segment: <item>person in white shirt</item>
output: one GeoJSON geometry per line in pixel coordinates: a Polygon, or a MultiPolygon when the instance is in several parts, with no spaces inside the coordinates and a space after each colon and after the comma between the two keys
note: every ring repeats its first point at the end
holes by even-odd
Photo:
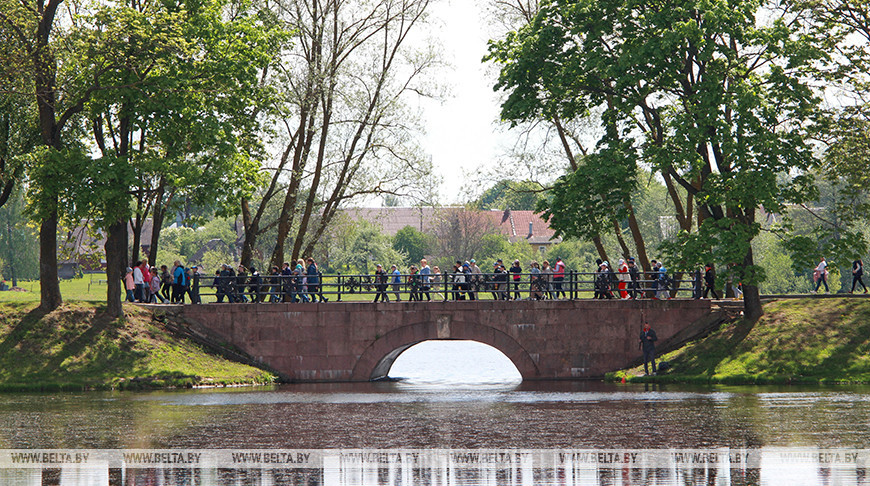
{"type": "Polygon", "coordinates": [[[133,267],[133,281],[135,286],[134,295],[136,301],[141,302],[145,302],[145,282],[143,274],[141,268],[141,261],[137,261],[133,267]]]}
{"type": "Polygon", "coordinates": [[[816,286],[813,292],[818,292],[821,285],[824,284],[826,293],[830,291],[827,282],[827,277],[828,273],[827,268],[826,270],[827,265],[825,257],[821,257],[821,261],[815,269],[814,274],[815,279],[816,277],[816,286]]]}

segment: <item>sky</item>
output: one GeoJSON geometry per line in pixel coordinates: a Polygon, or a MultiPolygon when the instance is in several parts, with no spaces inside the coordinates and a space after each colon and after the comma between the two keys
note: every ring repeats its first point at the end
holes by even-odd
{"type": "Polygon", "coordinates": [[[487,51],[488,35],[481,10],[475,0],[443,0],[433,3],[431,13],[441,24],[441,40],[446,61],[453,67],[444,69],[441,81],[449,86],[450,94],[441,102],[423,100],[422,105],[427,134],[423,140],[423,148],[431,155],[434,171],[442,179],[439,191],[441,204],[462,202],[468,199],[461,191],[466,178],[478,171],[496,168],[500,157],[511,140],[497,128],[499,108],[498,96],[491,87],[495,84],[495,74],[481,60],[487,51]]]}

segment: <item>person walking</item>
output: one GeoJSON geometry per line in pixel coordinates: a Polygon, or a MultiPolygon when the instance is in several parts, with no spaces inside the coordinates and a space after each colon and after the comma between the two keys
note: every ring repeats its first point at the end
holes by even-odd
{"type": "Polygon", "coordinates": [[[624,259],[620,258],[618,261],[617,269],[618,273],[617,277],[618,279],[618,290],[620,299],[629,299],[629,294],[627,290],[628,286],[628,280],[630,279],[628,266],[624,259]]]}
{"type": "Polygon", "coordinates": [[[553,283],[553,298],[556,299],[565,297],[566,295],[563,289],[563,284],[566,270],[566,266],[560,257],[557,257],[553,269],[553,275],[552,279],[553,283]]]}
{"type": "Polygon", "coordinates": [[[849,293],[853,293],[856,287],[857,282],[858,284],[859,282],[864,290],[864,294],[868,292],[867,288],[862,279],[863,273],[863,261],[859,259],[853,262],[852,271],[853,276],[853,280],[851,290],[849,293]]]}
{"type": "Polygon", "coordinates": [[[643,329],[640,334],[639,341],[640,339],[639,346],[642,350],[643,354],[644,366],[645,375],[649,375],[649,371],[648,364],[651,363],[653,376],[657,373],[655,358],[655,341],[657,341],[657,337],[648,322],[643,324],[643,329]]]}
{"type": "Polygon", "coordinates": [[[613,297],[610,291],[610,278],[607,266],[607,262],[601,262],[595,275],[594,280],[595,291],[594,294],[594,299],[612,299],[613,297]]]}
{"type": "Polygon", "coordinates": [[[133,280],[135,288],[134,291],[134,295],[135,301],[145,303],[145,295],[146,293],[144,279],[141,266],[142,262],[140,261],[136,261],[133,266],[133,280]]]}
{"type": "Polygon", "coordinates": [[[151,279],[149,283],[150,293],[149,302],[155,304],[159,302],[161,303],[165,303],[165,301],[159,292],[161,287],[161,281],[156,267],[151,267],[149,271],[151,275],[151,279]]]}
{"type": "Polygon", "coordinates": [[[323,296],[323,288],[318,267],[313,257],[308,257],[306,261],[307,265],[306,269],[307,289],[312,302],[319,302],[323,303],[329,300],[323,296]]]}
{"type": "Polygon", "coordinates": [[[711,293],[714,299],[720,299],[715,289],[715,285],[716,275],[714,265],[713,263],[708,263],[705,267],[704,279],[705,285],[705,289],[703,295],[704,299],[708,297],[708,293],[711,293]]]}
{"type": "Polygon", "coordinates": [[[398,269],[396,265],[391,265],[391,272],[390,270],[391,278],[391,283],[394,296],[396,302],[400,302],[401,278],[401,273],[398,269]]]}
{"type": "Polygon", "coordinates": [[[513,261],[513,266],[509,268],[509,273],[511,273],[514,286],[513,300],[521,300],[520,288],[522,276],[521,277],[522,269],[520,265],[520,261],[517,259],[513,261]]]}
{"type": "Polygon", "coordinates": [[[827,268],[827,263],[825,257],[821,257],[820,262],[814,271],[814,277],[816,280],[816,284],[814,292],[818,292],[821,285],[824,284],[826,293],[830,291],[827,282],[828,271],[827,268]]]}
{"type": "Polygon", "coordinates": [[[480,290],[483,280],[482,271],[476,263],[476,259],[471,259],[469,269],[470,267],[471,273],[470,292],[471,300],[476,300],[478,297],[478,291],[480,290]]]}
{"type": "Polygon", "coordinates": [[[432,269],[429,267],[426,259],[422,259],[420,262],[421,268],[420,267],[421,285],[421,295],[425,295],[427,301],[431,301],[430,290],[430,278],[432,274],[432,269]]]}
{"type": "Polygon", "coordinates": [[[130,267],[126,267],[125,275],[124,279],[126,294],[126,300],[129,302],[135,302],[135,297],[134,293],[135,289],[135,286],[133,274],[133,269],[130,267]]]}
{"type": "Polygon", "coordinates": [[[407,277],[407,283],[409,290],[409,301],[422,301],[422,294],[420,291],[420,276],[417,267],[413,265],[411,265],[408,270],[409,274],[407,277]]]}
{"type": "Polygon", "coordinates": [[[548,261],[544,260],[541,265],[541,279],[544,297],[545,298],[554,299],[553,286],[552,288],[553,274],[553,270],[548,261]]]}
{"type": "Polygon", "coordinates": [[[165,303],[171,300],[171,295],[172,277],[166,265],[160,265],[161,272],[160,273],[161,290],[160,292],[165,303]]]}
{"type": "Polygon", "coordinates": [[[435,265],[432,269],[431,291],[435,293],[436,299],[443,297],[443,294],[440,294],[440,286],[442,282],[446,282],[446,279],[444,275],[441,271],[439,266],[435,265]]]}
{"type": "Polygon", "coordinates": [[[636,299],[643,296],[640,288],[640,273],[636,265],[634,257],[629,257],[627,264],[630,280],[628,285],[629,289],[630,299],[636,299]]]}
{"type": "Polygon", "coordinates": [[[463,270],[461,261],[457,261],[453,266],[452,274],[453,282],[452,288],[453,292],[453,300],[457,301],[460,300],[465,300],[465,274],[463,270]]]}
{"type": "Polygon", "coordinates": [[[389,298],[386,291],[388,284],[388,277],[381,264],[376,264],[375,278],[376,292],[374,302],[378,302],[379,298],[383,302],[389,302],[389,298]]]}
{"type": "Polygon", "coordinates": [[[250,277],[248,281],[249,289],[251,295],[251,299],[253,303],[258,303],[264,300],[261,290],[261,284],[262,280],[260,274],[253,265],[250,268],[250,277]]]}
{"type": "Polygon", "coordinates": [[[184,292],[187,285],[187,275],[185,267],[181,263],[179,259],[174,262],[172,291],[171,300],[174,303],[184,303],[184,292]]]}

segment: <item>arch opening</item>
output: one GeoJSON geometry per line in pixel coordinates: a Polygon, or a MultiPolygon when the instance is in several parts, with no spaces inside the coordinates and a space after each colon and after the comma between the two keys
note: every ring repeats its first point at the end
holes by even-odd
{"type": "Polygon", "coordinates": [[[471,340],[443,340],[434,339],[400,347],[387,354],[376,367],[376,374],[405,382],[419,384],[516,384],[522,381],[522,376],[516,365],[500,350],[490,345],[471,340]]]}

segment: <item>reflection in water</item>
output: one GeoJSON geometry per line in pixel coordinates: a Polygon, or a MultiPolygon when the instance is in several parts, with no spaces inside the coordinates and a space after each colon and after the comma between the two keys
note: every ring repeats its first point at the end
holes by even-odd
{"type": "MultiPolygon", "coordinates": [[[[460,485],[464,486],[569,485],[736,485],[865,484],[870,450],[771,449],[727,450],[719,448],[692,450],[487,450],[327,450],[294,453],[313,457],[305,464],[276,466],[263,451],[198,451],[206,459],[201,467],[145,468],[129,464],[125,468],[117,465],[118,460],[107,460],[108,467],[46,469],[4,469],[0,475],[4,485],[35,485],[56,484],[66,486],[93,485],[332,485],[339,486],[460,485]],[[261,462],[259,466],[242,467],[229,458],[237,455],[250,456],[248,462],[261,462]],[[223,468],[220,458],[223,453],[227,463],[223,468]]],[[[92,451],[92,455],[110,456],[112,451],[92,451]]]]}
{"type": "Polygon", "coordinates": [[[389,374],[391,378],[398,379],[416,384],[440,385],[453,386],[457,384],[519,384],[522,379],[520,373],[510,359],[496,349],[488,345],[472,341],[445,341],[425,341],[409,348],[400,355],[393,364],[389,374]]]}
{"type": "MultiPolygon", "coordinates": [[[[0,395],[0,449],[279,449],[345,451],[398,450],[496,452],[580,450],[707,450],[718,448],[734,451],[776,447],[865,449],[870,443],[870,387],[704,387],[606,384],[595,382],[519,382],[513,366],[483,364],[478,351],[465,353],[472,361],[461,362],[454,356],[439,364],[446,354],[439,341],[421,348],[428,358],[401,362],[419,347],[409,349],[395,361],[391,376],[404,378],[399,382],[289,385],[258,388],[0,395]]],[[[689,468],[675,466],[600,468],[573,459],[492,464],[460,463],[433,453],[424,466],[395,461],[360,464],[342,456],[314,467],[291,469],[250,468],[150,469],[0,469],[0,485],[35,484],[81,485],[128,484],[182,485],[373,484],[491,485],[561,484],[868,484],[864,463],[832,466],[812,454],[802,462],[779,466],[767,460],[754,469],[713,464],[689,468]]]]}

